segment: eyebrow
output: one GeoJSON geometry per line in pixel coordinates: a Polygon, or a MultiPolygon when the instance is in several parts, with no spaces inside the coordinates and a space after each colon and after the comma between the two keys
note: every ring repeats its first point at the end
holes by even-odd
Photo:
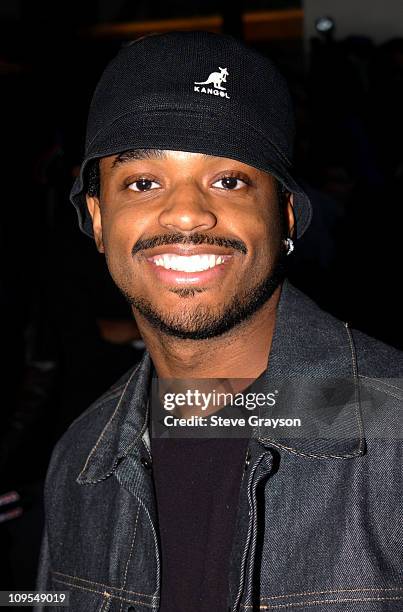
{"type": "MultiPolygon", "coordinates": [[[[112,164],[112,170],[134,160],[157,160],[166,159],[167,155],[165,150],[155,149],[133,149],[121,153],[117,155],[112,164]]],[[[212,156],[206,154],[202,154],[202,156],[208,158],[212,156]]]]}
{"type": "Polygon", "coordinates": [[[139,149],[135,150],[129,150],[121,153],[117,155],[112,164],[112,169],[134,160],[155,159],[164,159],[166,156],[165,151],[161,150],[153,149],[139,149]]]}

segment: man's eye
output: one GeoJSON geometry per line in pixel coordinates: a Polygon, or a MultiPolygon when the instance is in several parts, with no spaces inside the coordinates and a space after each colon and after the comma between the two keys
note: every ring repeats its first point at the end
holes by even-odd
{"type": "Polygon", "coordinates": [[[128,188],[134,191],[146,191],[157,188],[159,187],[159,183],[155,182],[150,179],[143,178],[135,181],[128,185],[128,188]]]}
{"type": "Polygon", "coordinates": [[[232,190],[236,190],[241,188],[245,185],[245,181],[239,178],[235,177],[227,176],[229,177],[224,177],[213,183],[213,187],[218,187],[219,189],[232,190]]]}

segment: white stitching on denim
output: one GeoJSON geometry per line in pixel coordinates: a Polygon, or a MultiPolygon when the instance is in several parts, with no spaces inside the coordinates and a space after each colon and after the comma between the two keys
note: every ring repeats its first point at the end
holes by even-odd
{"type": "Polygon", "coordinates": [[[393,397],[398,400],[402,402],[403,398],[394,393],[390,391],[386,391],[380,387],[377,386],[373,384],[370,384],[371,388],[376,390],[380,392],[386,393],[389,396],[393,397]]]}
{"type": "Polygon", "coordinates": [[[159,555],[158,540],[155,528],[148,510],[142,501],[136,496],[136,498],[142,506],[149,520],[151,527],[154,539],[154,543],[156,550],[156,557],[158,561],[157,565],[156,576],[156,589],[154,593],[154,597],[158,597],[157,594],[160,582],[160,566],[159,555]]]}
{"type": "MultiPolygon", "coordinates": [[[[253,505],[249,504],[251,511],[251,522],[253,519],[252,510],[256,519],[255,524],[252,524],[252,528],[253,532],[248,551],[250,569],[244,589],[248,593],[252,593],[253,589],[253,572],[255,563],[257,536],[258,538],[258,527],[259,523],[258,508],[256,498],[256,494],[257,488],[261,480],[258,476],[253,487],[251,497],[248,492],[248,497],[253,505]]],[[[267,451],[260,456],[259,461],[255,463],[255,471],[257,474],[260,463],[266,459],[267,455],[271,456],[271,460],[269,476],[272,471],[273,463],[273,454],[271,451],[267,451]]],[[[247,571],[248,565],[248,560],[246,560],[245,571],[247,571]]],[[[251,480],[250,489],[253,484],[253,480],[251,480]]]]}
{"type": "Polygon", "coordinates": [[[351,353],[353,372],[354,379],[356,384],[355,387],[355,394],[356,406],[355,411],[359,429],[360,433],[360,443],[359,447],[360,451],[363,449],[364,443],[364,435],[363,426],[361,418],[360,407],[359,379],[358,375],[357,358],[355,346],[351,331],[347,322],[345,322],[345,327],[347,334],[349,340],[351,353]]]}
{"type": "Polygon", "coordinates": [[[144,432],[147,428],[148,426],[149,414],[149,402],[147,402],[146,407],[146,412],[143,426],[139,434],[132,443],[126,450],[126,451],[128,455],[135,446],[136,446],[139,439],[143,442],[142,437],[143,439],[144,432]]]}
{"type": "Polygon", "coordinates": [[[401,399],[403,395],[403,389],[397,386],[385,381],[384,379],[380,379],[375,377],[365,376],[367,375],[360,374],[360,377],[372,382],[372,381],[382,383],[380,384],[384,385],[389,388],[389,387],[395,389],[401,393],[399,399],[401,399]]]}
{"type": "Polygon", "coordinates": [[[269,438],[257,439],[261,442],[268,442],[273,446],[282,449],[299,456],[302,456],[309,459],[327,459],[331,458],[338,459],[348,459],[359,456],[361,453],[360,449],[356,452],[342,455],[330,454],[323,454],[305,453],[302,451],[298,451],[290,447],[286,446],[274,441],[269,438]]]}
{"type": "MultiPolygon", "coordinates": [[[[124,577],[122,585],[122,591],[124,591],[124,587],[126,586],[127,575],[130,559],[131,559],[134,546],[134,543],[137,530],[137,526],[140,509],[140,504],[137,511],[134,529],[132,539],[130,550],[125,569],[124,577]]],[[[123,602],[121,602],[120,611],[121,612],[122,612],[123,608],[123,602]]]]}
{"type": "Polygon", "coordinates": [[[145,449],[148,454],[149,457],[152,461],[152,455],[149,448],[148,449],[147,443],[146,445],[142,439],[142,441],[143,445],[145,449]]]}
{"type": "Polygon", "coordinates": [[[403,591],[403,588],[397,587],[382,588],[380,587],[367,587],[365,588],[353,588],[328,590],[303,592],[272,596],[262,597],[261,600],[278,599],[292,597],[308,595],[321,594],[331,593],[352,592],[375,591],[403,591]]]}
{"type": "Polygon", "coordinates": [[[75,424],[94,412],[95,410],[103,407],[110,401],[117,398],[121,393],[124,387],[124,383],[109,393],[107,396],[99,398],[98,400],[83,413],[76,418],[69,426],[68,429],[74,426],[75,424]]]}
{"type": "MultiPolygon", "coordinates": [[[[358,602],[364,602],[387,601],[395,601],[402,600],[402,597],[386,597],[384,598],[361,598],[347,599],[349,598],[334,600],[319,600],[313,601],[292,603],[271,605],[264,605],[260,606],[260,609],[265,610],[271,609],[288,608],[296,606],[308,606],[319,605],[324,603],[329,604],[349,603],[358,602]]],[[[242,605],[242,607],[247,607],[251,608],[251,605],[242,605]]]]}
{"type": "Polygon", "coordinates": [[[97,448],[103,437],[106,431],[114,419],[116,415],[121,404],[123,398],[128,386],[137,370],[139,366],[138,364],[137,366],[133,371],[126,383],[123,390],[118,403],[112,415],[107,423],[104,427],[98,439],[87,458],[85,464],[78,477],[79,478],[83,473],[86,469],[89,462],[93,454],[97,448]]]}
{"type": "Polygon", "coordinates": [[[95,586],[95,585],[107,588],[108,589],[116,590],[120,592],[132,594],[136,595],[140,595],[151,598],[155,597],[155,595],[144,594],[144,593],[121,589],[121,588],[110,585],[105,584],[78,577],[79,576],[70,575],[52,570],[52,574],[57,574],[69,578],[78,580],[95,586]]]}
{"type": "MultiPolygon", "coordinates": [[[[63,584],[86,591],[96,593],[101,595],[105,594],[101,591],[100,591],[86,587],[81,586],[65,581],[58,579],[54,579],[54,581],[63,584]]],[[[155,608],[155,606],[149,603],[123,598],[117,595],[111,594],[111,598],[121,600],[128,603],[133,603],[142,605],[151,608],[155,608]]]]}
{"type": "Polygon", "coordinates": [[[233,610],[237,610],[239,602],[245,589],[245,575],[247,570],[249,553],[253,527],[253,518],[250,510],[252,503],[251,494],[250,490],[253,483],[254,475],[262,459],[267,454],[267,450],[259,455],[254,464],[252,465],[248,480],[246,484],[247,492],[247,496],[249,511],[248,530],[247,528],[246,541],[240,563],[241,568],[240,573],[241,577],[236,595],[233,610]]]}
{"type": "Polygon", "coordinates": [[[385,384],[385,386],[389,386],[398,390],[399,390],[399,388],[392,385],[387,385],[387,383],[383,383],[383,381],[378,381],[378,379],[371,379],[370,377],[366,377],[362,376],[362,378],[367,378],[365,379],[369,382],[365,383],[370,387],[384,393],[397,399],[401,401],[403,400],[403,392],[402,390],[402,395],[398,395],[394,393],[388,389],[385,389],[376,385],[375,382],[382,383],[380,384],[385,384]]]}

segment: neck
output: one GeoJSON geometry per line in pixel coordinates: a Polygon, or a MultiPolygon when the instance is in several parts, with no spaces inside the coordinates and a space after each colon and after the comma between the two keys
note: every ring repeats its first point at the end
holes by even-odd
{"type": "Polygon", "coordinates": [[[269,355],[274,331],[277,307],[281,290],[280,285],[265,305],[249,319],[221,336],[205,340],[184,340],[163,334],[150,325],[147,320],[136,312],[136,321],[159,378],[187,379],[210,378],[244,378],[255,379],[267,368],[269,355]]]}

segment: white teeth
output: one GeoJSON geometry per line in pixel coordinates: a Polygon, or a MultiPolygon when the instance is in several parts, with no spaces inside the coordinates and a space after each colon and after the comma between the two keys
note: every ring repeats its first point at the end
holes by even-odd
{"type": "Polygon", "coordinates": [[[192,272],[203,271],[225,262],[224,257],[210,254],[195,255],[189,256],[184,256],[169,254],[162,254],[153,260],[156,265],[164,267],[166,269],[172,269],[177,271],[192,272]]]}

